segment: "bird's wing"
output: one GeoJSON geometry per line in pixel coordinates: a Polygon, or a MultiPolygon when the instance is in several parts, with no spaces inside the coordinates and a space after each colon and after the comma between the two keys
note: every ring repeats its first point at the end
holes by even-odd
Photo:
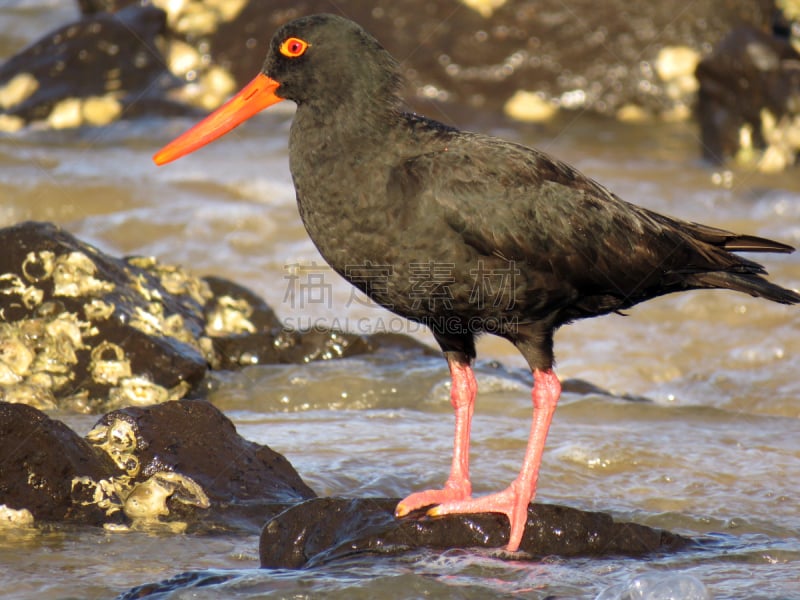
{"type": "Polygon", "coordinates": [[[625,202],[570,166],[532,149],[476,134],[461,134],[461,138],[444,149],[410,158],[401,168],[408,193],[416,194],[426,209],[435,211],[468,244],[483,254],[499,256],[522,263],[540,273],[555,276],[581,294],[610,294],[626,296],[657,279],[663,280],[664,273],[671,270],[706,268],[711,259],[692,243],[692,237],[675,226],[679,221],[658,220],[655,214],[625,202]]]}

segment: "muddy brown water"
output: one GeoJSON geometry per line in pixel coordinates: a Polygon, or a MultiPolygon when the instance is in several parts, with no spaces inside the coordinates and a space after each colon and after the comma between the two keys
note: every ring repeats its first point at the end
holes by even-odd
{"type": "MultiPolygon", "coordinates": [[[[538,499],[596,510],[712,540],[707,548],[670,557],[550,560],[513,564],[472,552],[421,553],[399,559],[356,558],[343,563],[297,573],[259,571],[256,535],[193,536],[54,527],[0,531],[0,587],[4,598],[109,598],[134,586],[196,570],[225,575],[225,581],[182,592],[193,597],[275,598],[546,597],[592,598],[639,575],[693,577],[715,598],[800,598],[800,310],[728,292],[698,292],[659,299],[629,311],[629,317],[610,316],[569,326],[556,336],[559,375],[580,378],[617,393],[646,397],[650,402],[627,403],[599,395],[565,395],[548,439],[538,499]]],[[[151,153],[191,124],[184,120],[151,119],[94,129],[57,132],[30,130],[0,137],[0,226],[28,219],[51,220],[112,254],[143,254],[243,283],[265,297],[290,326],[334,325],[358,332],[400,331],[430,342],[428,333],[368,303],[326,267],[303,230],[295,206],[286,149],[291,107],[281,107],[257,118],[207,149],[166,168],[155,168],[151,153]]],[[[324,364],[256,367],[222,378],[212,398],[234,420],[243,436],[282,451],[319,495],[400,495],[442,482],[448,468],[452,428],[445,362],[421,357],[402,364],[362,357],[324,364]]],[[[628,200],[687,219],[800,244],[800,177],[797,170],[769,177],[741,169],[726,173],[699,161],[697,128],[693,124],[629,126],[577,114],[545,127],[494,127],[491,132],[544,149],[572,163],[628,200]]],[[[504,342],[486,337],[479,343],[479,395],[473,438],[473,480],[477,493],[498,489],[516,475],[529,427],[530,399],[522,359],[504,342]]],[[[0,11],[0,51],[6,53],[75,14],[69,2],[12,2],[0,11]]],[[[776,282],[800,289],[800,255],[760,256],[776,282]]],[[[84,435],[96,418],[58,415],[84,435]]]]}

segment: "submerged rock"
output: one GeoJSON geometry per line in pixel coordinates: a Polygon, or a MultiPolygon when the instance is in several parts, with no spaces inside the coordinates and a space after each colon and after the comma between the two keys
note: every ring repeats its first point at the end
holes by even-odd
{"type": "MultiPolygon", "coordinates": [[[[315,566],[358,553],[399,554],[421,548],[440,549],[466,547],[496,548],[504,555],[502,548],[508,541],[508,520],[500,514],[454,515],[433,518],[409,516],[401,519],[394,518],[394,510],[400,499],[372,498],[351,499],[337,498],[317,498],[294,506],[275,517],[264,526],[260,541],[260,566],[271,568],[298,568],[315,566]]],[[[649,553],[677,551],[689,545],[691,540],[678,535],[637,524],[616,522],[607,513],[589,512],[557,505],[533,504],[529,506],[527,526],[519,553],[506,554],[513,559],[551,555],[564,556],[644,555],[649,553]]]]}

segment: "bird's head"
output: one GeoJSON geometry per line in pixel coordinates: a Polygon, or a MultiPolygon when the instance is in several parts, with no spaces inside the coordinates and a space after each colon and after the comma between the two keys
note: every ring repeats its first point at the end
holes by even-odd
{"type": "Polygon", "coordinates": [[[299,18],[284,25],[274,34],[261,72],[248,84],[227,102],[199,123],[161,149],[154,157],[155,162],[161,165],[186,155],[220,137],[260,111],[285,99],[323,111],[345,106],[358,110],[359,102],[364,105],[379,103],[395,105],[399,79],[397,66],[393,58],[378,43],[375,39],[354,22],[335,15],[322,14],[299,18]]]}

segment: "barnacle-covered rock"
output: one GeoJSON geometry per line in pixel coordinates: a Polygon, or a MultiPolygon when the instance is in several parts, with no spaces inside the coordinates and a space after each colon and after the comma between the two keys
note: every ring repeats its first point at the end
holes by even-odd
{"type": "Polygon", "coordinates": [[[254,531],[288,503],[316,497],[285,458],[268,447],[241,438],[230,420],[208,402],[183,400],[142,408],[129,408],[106,414],[83,439],[63,424],[30,406],[0,402],[0,511],[0,524],[19,526],[45,521],[66,521],[102,526],[114,531],[138,528],[183,532],[190,525],[221,525],[254,531]]]}
{"type": "MultiPolygon", "coordinates": [[[[210,403],[200,400],[181,400],[145,407],[129,407],[111,412],[103,416],[87,437],[96,448],[107,453],[133,485],[137,486],[157,477],[140,490],[136,505],[126,508],[126,512],[144,511],[146,506],[157,506],[161,496],[172,498],[171,506],[180,513],[180,504],[219,511],[224,507],[235,511],[237,503],[249,505],[296,501],[316,496],[286,459],[269,448],[243,439],[237,432],[232,422],[210,403]],[[183,479],[164,473],[177,473],[183,479]]],[[[154,515],[162,509],[153,507],[154,515]]]]}
{"type": "Polygon", "coordinates": [[[205,331],[204,303],[211,295],[203,284],[177,284],[179,270],[160,269],[155,261],[125,260],[110,257],[49,223],[23,223],[0,231],[0,243],[5,250],[0,257],[0,381],[3,386],[2,399],[12,402],[31,402],[43,408],[57,406],[83,411],[98,411],[132,404],[145,405],[183,397],[205,374],[209,362],[199,340],[205,331]],[[168,272],[171,293],[161,282],[168,272]]]}
{"type": "Polygon", "coordinates": [[[286,327],[264,301],[245,287],[224,279],[213,277],[205,277],[213,298],[205,306],[206,338],[212,350],[214,369],[237,369],[256,364],[282,364],[305,363],[317,360],[328,360],[375,352],[387,348],[432,352],[430,348],[407,336],[388,333],[384,334],[360,335],[339,330],[316,327],[308,330],[299,330],[286,327]]]}
{"type": "Polygon", "coordinates": [[[87,125],[103,125],[116,120],[123,114],[139,114],[154,102],[160,106],[169,106],[164,93],[178,82],[164,66],[164,60],[158,48],[157,38],[166,30],[165,13],[151,6],[131,6],[113,14],[100,12],[59,28],[18,53],[0,67],[0,130],[16,130],[31,122],[38,122],[57,129],[87,125]]]}

